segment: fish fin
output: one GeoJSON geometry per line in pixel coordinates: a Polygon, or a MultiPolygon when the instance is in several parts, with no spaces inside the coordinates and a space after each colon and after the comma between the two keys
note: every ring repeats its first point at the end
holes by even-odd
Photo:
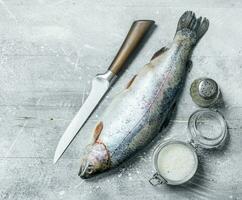
{"type": "Polygon", "coordinates": [[[178,103],[174,103],[167,116],[163,124],[161,129],[166,128],[168,126],[171,119],[172,115],[175,111],[177,104],[178,103]]]}
{"type": "Polygon", "coordinates": [[[152,57],[151,60],[155,59],[157,57],[168,50],[170,48],[164,47],[163,47],[155,53],[152,57]]]}
{"type": "Polygon", "coordinates": [[[129,81],[125,88],[126,89],[127,89],[131,86],[137,75],[134,75],[129,81]]]}
{"type": "Polygon", "coordinates": [[[187,61],[187,66],[186,64],[188,72],[190,72],[193,64],[194,63],[190,60],[187,61]]]}
{"type": "Polygon", "coordinates": [[[93,137],[93,143],[94,143],[98,140],[99,136],[102,131],[103,127],[103,122],[101,121],[98,123],[97,124],[94,130],[93,137]]]}
{"type": "Polygon", "coordinates": [[[176,33],[179,31],[184,30],[182,29],[187,29],[194,32],[196,35],[196,41],[198,41],[201,39],[208,29],[209,25],[209,20],[206,18],[201,18],[203,17],[196,18],[196,16],[194,12],[190,11],[186,11],[180,18],[178,22],[176,33]]]}

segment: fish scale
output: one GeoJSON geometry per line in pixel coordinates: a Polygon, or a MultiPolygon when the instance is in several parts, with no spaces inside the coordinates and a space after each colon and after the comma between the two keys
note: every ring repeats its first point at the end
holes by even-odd
{"type": "Polygon", "coordinates": [[[194,47],[199,39],[204,35],[208,28],[208,19],[197,18],[193,12],[187,11],[181,17],[178,23],[176,34],[170,46],[163,48],[154,54],[150,62],[144,66],[140,72],[132,79],[128,85],[120,94],[115,97],[99,119],[99,122],[94,130],[95,134],[94,141],[90,150],[87,155],[83,158],[79,175],[83,178],[88,178],[101,172],[117,166],[129,158],[140,149],[145,148],[158,133],[162,126],[169,116],[183,88],[187,73],[189,69],[187,65],[194,47]],[[103,128],[100,130],[100,123],[103,128]]]}

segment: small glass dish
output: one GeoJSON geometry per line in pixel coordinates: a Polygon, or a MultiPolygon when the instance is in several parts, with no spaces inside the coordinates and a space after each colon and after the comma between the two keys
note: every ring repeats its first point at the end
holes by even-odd
{"type": "Polygon", "coordinates": [[[197,170],[198,166],[198,158],[196,150],[197,146],[208,149],[221,147],[224,143],[227,136],[227,126],[226,122],[223,117],[219,112],[207,109],[203,109],[197,111],[193,113],[189,119],[188,124],[188,128],[190,132],[191,138],[188,142],[185,142],[177,140],[168,140],[160,144],[155,148],[153,156],[153,164],[156,172],[153,176],[149,181],[152,185],[158,185],[164,183],[170,185],[179,185],[184,183],[190,180],[195,174],[197,170]]]}

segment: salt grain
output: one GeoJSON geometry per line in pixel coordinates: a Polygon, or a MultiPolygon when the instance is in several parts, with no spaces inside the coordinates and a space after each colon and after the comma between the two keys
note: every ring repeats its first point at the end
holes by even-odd
{"type": "Polygon", "coordinates": [[[175,143],[164,146],[160,151],[158,157],[158,168],[161,175],[166,179],[174,181],[180,181],[185,179],[194,173],[194,169],[196,168],[196,157],[194,151],[184,144],[178,143],[175,143]]]}

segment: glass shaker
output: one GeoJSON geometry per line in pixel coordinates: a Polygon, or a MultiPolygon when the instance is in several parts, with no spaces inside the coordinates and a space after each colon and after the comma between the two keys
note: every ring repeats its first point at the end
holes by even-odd
{"type": "Polygon", "coordinates": [[[213,79],[203,77],[205,78],[199,78],[193,81],[190,88],[190,94],[194,103],[196,103],[198,106],[203,107],[205,108],[210,107],[222,101],[222,96],[221,91],[217,83],[213,79]]]}

